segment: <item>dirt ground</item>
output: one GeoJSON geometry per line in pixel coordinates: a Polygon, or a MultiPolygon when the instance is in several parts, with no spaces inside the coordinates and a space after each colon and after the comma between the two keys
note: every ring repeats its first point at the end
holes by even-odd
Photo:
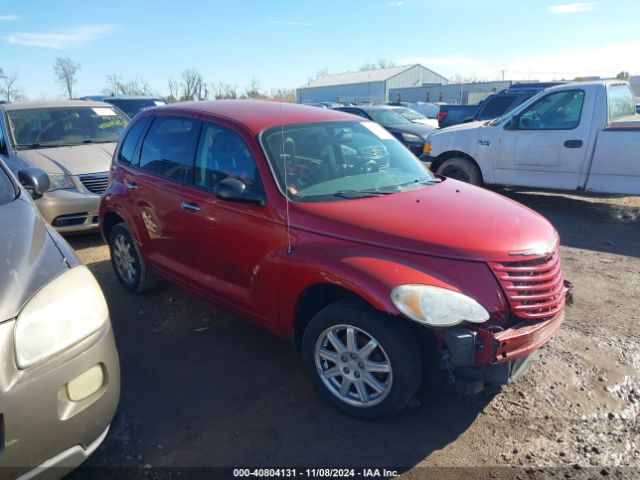
{"type": "Polygon", "coordinates": [[[529,206],[548,218],[560,232],[565,276],[575,284],[575,304],[568,309],[565,325],[544,349],[531,371],[518,382],[471,397],[422,389],[410,408],[390,420],[374,422],[350,418],[332,409],[314,392],[289,344],[174,286],[164,283],[154,292],[139,296],[128,294],[118,284],[112,272],[107,248],[97,235],[70,237],[70,242],[98,278],[108,300],[121,361],[122,377],[121,401],[109,435],[97,452],[71,478],[110,478],[120,466],[160,473],[157,467],[177,467],[177,478],[192,478],[198,470],[182,470],[186,467],[225,467],[230,475],[232,467],[363,467],[372,466],[402,471],[408,478],[640,478],[640,198],[592,198],[531,192],[506,192],[508,196],[529,206]]]}

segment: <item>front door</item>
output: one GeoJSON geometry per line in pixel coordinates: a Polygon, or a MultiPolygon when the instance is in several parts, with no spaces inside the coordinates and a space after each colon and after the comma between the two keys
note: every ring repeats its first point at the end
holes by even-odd
{"type": "Polygon", "coordinates": [[[275,279],[278,265],[275,255],[279,248],[284,248],[285,232],[282,220],[278,221],[269,206],[255,203],[233,202],[217,198],[212,189],[223,179],[230,177],[239,179],[254,193],[264,195],[261,178],[256,165],[255,158],[244,139],[234,130],[221,125],[203,122],[192,179],[184,185],[182,201],[190,208],[182,222],[189,281],[206,295],[215,300],[226,302],[228,306],[247,312],[262,323],[275,323],[278,298],[275,279]]]}
{"type": "Polygon", "coordinates": [[[495,152],[493,159],[495,174],[495,182],[499,184],[574,190],[584,185],[585,177],[583,169],[589,148],[591,120],[589,116],[582,113],[587,111],[585,105],[591,105],[593,101],[583,90],[576,89],[549,93],[518,114],[516,124],[507,124],[494,141],[495,152]]]}

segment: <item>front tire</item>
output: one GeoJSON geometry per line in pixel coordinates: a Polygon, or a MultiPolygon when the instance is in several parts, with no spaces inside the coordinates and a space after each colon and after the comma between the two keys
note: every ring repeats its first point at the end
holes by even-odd
{"type": "Polygon", "coordinates": [[[438,168],[436,173],[443,176],[472,184],[477,186],[481,186],[483,182],[481,172],[477,165],[472,161],[466,158],[460,157],[454,157],[443,162],[438,168]]]}
{"type": "Polygon", "coordinates": [[[112,265],[118,279],[122,286],[127,290],[133,293],[141,293],[152,289],[157,285],[158,279],[148,268],[130,232],[125,223],[117,223],[111,230],[108,241],[112,265]]]}
{"type": "Polygon", "coordinates": [[[422,363],[420,349],[408,326],[402,318],[392,317],[375,310],[364,302],[346,298],[330,304],[315,315],[304,332],[301,351],[305,368],[313,384],[324,398],[335,407],[351,415],[361,417],[381,417],[393,415],[405,407],[417,390],[422,376],[422,363]]]}

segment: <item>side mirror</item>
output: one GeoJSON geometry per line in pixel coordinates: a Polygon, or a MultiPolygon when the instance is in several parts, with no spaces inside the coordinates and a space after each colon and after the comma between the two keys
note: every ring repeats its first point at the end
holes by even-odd
{"type": "Polygon", "coordinates": [[[50,187],[50,180],[47,174],[42,169],[31,167],[18,171],[18,178],[20,182],[29,192],[34,199],[40,198],[50,187]]]}
{"type": "Polygon", "coordinates": [[[230,178],[228,177],[218,183],[213,190],[215,195],[222,200],[238,202],[253,203],[259,204],[261,206],[265,206],[265,199],[263,195],[248,191],[245,183],[236,178],[230,178]]]}

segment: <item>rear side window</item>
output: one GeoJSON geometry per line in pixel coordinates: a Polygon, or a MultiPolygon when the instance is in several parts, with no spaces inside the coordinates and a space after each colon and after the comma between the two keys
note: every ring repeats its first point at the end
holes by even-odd
{"type": "Polygon", "coordinates": [[[160,116],[155,119],[146,136],[142,146],[139,166],[145,170],[182,182],[189,178],[192,170],[197,138],[199,131],[200,122],[194,119],[178,117],[160,116]]]}
{"type": "Polygon", "coordinates": [[[121,163],[129,164],[138,162],[133,159],[136,148],[142,134],[146,129],[152,117],[145,117],[134,124],[129,131],[126,136],[119,151],[118,160],[121,163]]]}
{"type": "Polygon", "coordinates": [[[484,120],[493,119],[503,115],[514,101],[516,97],[514,96],[499,96],[492,99],[488,100],[481,112],[479,114],[479,119],[484,120]]]}
{"type": "Polygon", "coordinates": [[[607,91],[608,105],[608,113],[610,121],[626,116],[633,115],[635,114],[635,106],[632,92],[629,86],[625,84],[619,85],[610,85],[607,91]]]}
{"type": "Polygon", "coordinates": [[[241,179],[249,189],[257,192],[262,190],[260,180],[255,161],[246,143],[237,133],[229,129],[209,123],[204,123],[197,152],[193,182],[197,186],[212,188],[220,181],[229,177],[241,179]]]}

